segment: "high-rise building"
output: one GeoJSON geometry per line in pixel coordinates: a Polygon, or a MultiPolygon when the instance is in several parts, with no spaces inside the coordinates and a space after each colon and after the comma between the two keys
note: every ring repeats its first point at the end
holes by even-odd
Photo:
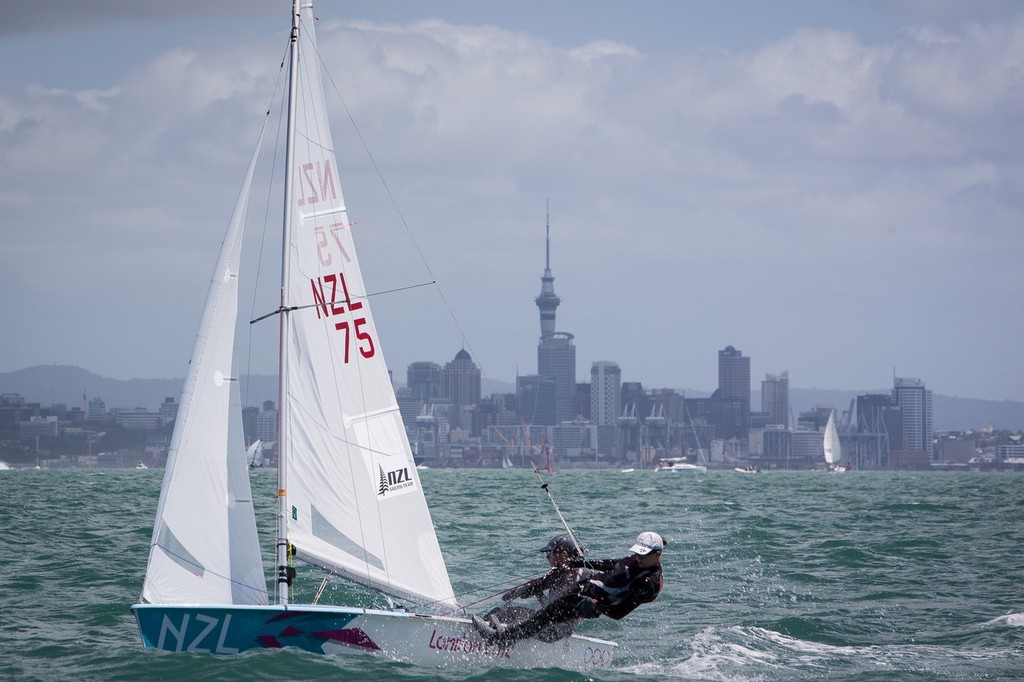
{"type": "Polygon", "coordinates": [[[266,443],[272,442],[276,442],[277,438],[278,412],[273,401],[264,401],[261,412],[257,415],[256,432],[256,437],[266,443]]]}
{"type": "Polygon", "coordinates": [[[552,425],[571,420],[576,416],[575,403],[576,381],[576,353],[572,334],[556,331],[556,310],[561,300],[554,294],[553,279],[550,266],[550,221],[548,216],[546,223],[546,254],[541,293],[535,300],[540,313],[541,334],[538,349],[538,376],[550,378],[554,383],[554,402],[550,411],[542,410],[540,403],[535,403],[536,420],[531,422],[537,424],[552,425]]]}
{"type": "Polygon", "coordinates": [[[597,361],[592,364],[591,371],[591,404],[590,408],[591,420],[598,426],[615,425],[621,411],[621,370],[618,364],[608,361],[597,361]]]}
{"type": "Polygon", "coordinates": [[[410,364],[407,369],[407,386],[413,399],[425,402],[435,401],[441,394],[441,368],[438,363],[427,361],[418,361],[410,364]]]}
{"type": "Polygon", "coordinates": [[[537,375],[519,375],[517,379],[517,411],[519,418],[528,424],[539,425],[553,425],[555,409],[555,380],[549,377],[537,375]]]}
{"type": "Polygon", "coordinates": [[[718,352],[719,360],[718,366],[719,386],[710,399],[711,419],[716,431],[716,437],[724,439],[736,438],[744,440],[748,438],[750,418],[750,358],[743,356],[742,352],[730,345],[718,352]]]}
{"type": "Polygon", "coordinates": [[[750,358],[743,356],[742,352],[730,345],[723,350],[719,351],[718,374],[719,379],[718,385],[722,398],[744,400],[749,404],[750,398],[750,358]]]}
{"type": "Polygon", "coordinates": [[[87,414],[88,421],[97,422],[106,421],[107,417],[108,417],[105,403],[102,398],[97,397],[88,401],[87,414]]]}
{"type": "Polygon", "coordinates": [[[456,426],[468,429],[471,425],[463,422],[462,413],[466,408],[473,408],[480,402],[481,394],[481,372],[465,349],[460,349],[452,361],[446,364],[440,373],[440,387],[441,397],[449,402],[453,407],[453,413],[455,417],[452,422],[456,426]]]}
{"type": "Polygon", "coordinates": [[[788,428],[789,424],[789,391],[788,370],[778,374],[767,374],[762,384],[761,401],[761,411],[767,414],[768,424],[781,425],[788,428]]]}
{"type": "Polygon", "coordinates": [[[894,378],[893,403],[901,408],[903,429],[903,437],[906,448],[912,451],[925,452],[930,460],[933,456],[933,404],[932,393],[919,378],[894,378]]]}
{"type": "Polygon", "coordinates": [[[538,374],[554,380],[555,397],[552,415],[543,415],[544,421],[534,422],[551,425],[573,420],[576,416],[575,403],[576,377],[576,352],[572,334],[561,332],[555,332],[542,338],[538,348],[538,374]]]}

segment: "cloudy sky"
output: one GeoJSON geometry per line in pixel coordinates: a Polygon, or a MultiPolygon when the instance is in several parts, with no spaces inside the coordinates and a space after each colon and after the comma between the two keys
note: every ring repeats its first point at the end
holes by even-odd
{"type": "MultiPolygon", "coordinates": [[[[752,358],[752,382],[788,369],[794,388],[869,389],[891,387],[893,374],[922,378],[937,394],[1024,401],[1024,134],[1024,6],[1014,1],[687,2],[683,1],[324,1],[315,9],[341,175],[370,291],[438,283],[374,300],[383,348],[399,381],[412,360],[449,361],[464,345],[490,378],[502,381],[536,371],[537,297],[544,264],[545,207],[549,203],[558,328],[576,334],[578,378],[586,380],[593,360],[617,360],[625,378],[647,386],[711,390],[717,385],[717,351],[731,344],[752,358]]],[[[42,0],[0,7],[0,289],[4,296],[0,372],[51,363],[72,364],[114,378],[183,377],[216,253],[265,110],[271,105],[289,26],[286,0],[150,3],[121,0],[42,0]]],[[[257,353],[249,361],[253,372],[273,373],[275,362],[257,353]]],[[[262,312],[276,305],[270,300],[241,307],[262,312]]]]}

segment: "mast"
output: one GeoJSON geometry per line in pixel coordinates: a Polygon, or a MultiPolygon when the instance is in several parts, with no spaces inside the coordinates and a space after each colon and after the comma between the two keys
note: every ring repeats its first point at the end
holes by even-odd
{"type": "Polygon", "coordinates": [[[298,82],[298,40],[300,16],[300,0],[293,0],[290,50],[285,179],[280,303],[278,417],[278,473],[277,588],[279,603],[285,605],[289,602],[289,548],[287,528],[288,524],[287,481],[287,427],[289,420],[287,416],[288,404],[286,398],[289,313],[286,308],[290,267],[289,247],[293,207],[293,184],[292,180],[294,160],[296,98],[298,82]]]}

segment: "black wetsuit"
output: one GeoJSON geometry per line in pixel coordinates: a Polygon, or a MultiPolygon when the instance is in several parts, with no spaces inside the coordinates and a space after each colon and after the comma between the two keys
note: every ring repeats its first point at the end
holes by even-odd
{"type": "Polygon", "coordinates": [[[663,586],[663,574],[660,565],[645,569],[639,566],[639,556],[631,555],[619,560],[575,561],[569,564],[604,571],[589,578],[581,579],[569,590],[562,595],[552,599],[541,609],[519,623],[511,624],[499,635],[500,639],[509,641],[531,637],[554,624],[584,618],[594,618],[603,615],[619,620],[642,604],[654,601],[663,586]]]}
{"type": "Polygon", "coordinates": [[[552,601],[575,589],[576,585],[589,576],[590,572],[584,570],[580,564],[576,562],[557,565],[551,568],[541,577],[527,582],[503,595],[503,599],[524,598],[536,596],[543,606],[552,601]]]}
{"type": "MultiPolygon", "coordinates": [[[[583,569],[579,561],[572,563],[559,564],[551,568],[541,577],[530,581],[505,593],[501,598],[505,601],[536,596],[542,608],[568,594],[577,595],[579,590],[578,585],[591,575],[591,571],[583,569]]],[[[571,615],[549,623],[543,623],[532,633],[545,642],[554,642],[571,635],[579,621],[579,617],[571,615]]],[[[499,621],[513,625],[517,625],[538,613],[527,608],[509,605],[498,607],[488,613],[487,617],[495,616],[499,621]]]]}
{"type": "Polygon", "coordinates": [[[650,568],[643,568],[639,566],[640,556],[631,555],[617,561],[589,562],[594,568],[605,570],[584,582],[581,593],[583,597],[591,599],[598,614],[591,616],[581,613],[582,617],[595,617],[602,614],[618,620],[627,615],[641,604],[653,601],[660,592],[663,585],[663,574],[660,564],[650,568]]]}

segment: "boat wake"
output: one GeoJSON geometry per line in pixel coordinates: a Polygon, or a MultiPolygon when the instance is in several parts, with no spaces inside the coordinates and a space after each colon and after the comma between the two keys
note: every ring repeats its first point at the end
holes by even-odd
{"type": "Polygon", "coordinates": [[[1024,627],[1024,613],[1011,613],[1000,616],[984,623],[983,627],[999,626],[1020,627],[1024,627]]]}
{"type": "MultiPolygon", "coordinates": [[[[626,668],[629,672],[648,677],[713,680],[752,680],[756,681],[818,679],[863,679],[864,675],[876,677],[929,674],[944,678],[967,678],[982,677],[993,668],[1024,673],[1024,664],[1013,646],[996,649],[972,645],[918,644],[912,641],[879,645],[838,645],[799,639],[760,627],[733,626],[722,628],[708,628],[695,635],[690,642],[690,654],[681,660],[639,664],[626,668]]],[[[1024,626],[1024,613],[1001,616],[988,623],[996,625],[1024,626]]]]}

